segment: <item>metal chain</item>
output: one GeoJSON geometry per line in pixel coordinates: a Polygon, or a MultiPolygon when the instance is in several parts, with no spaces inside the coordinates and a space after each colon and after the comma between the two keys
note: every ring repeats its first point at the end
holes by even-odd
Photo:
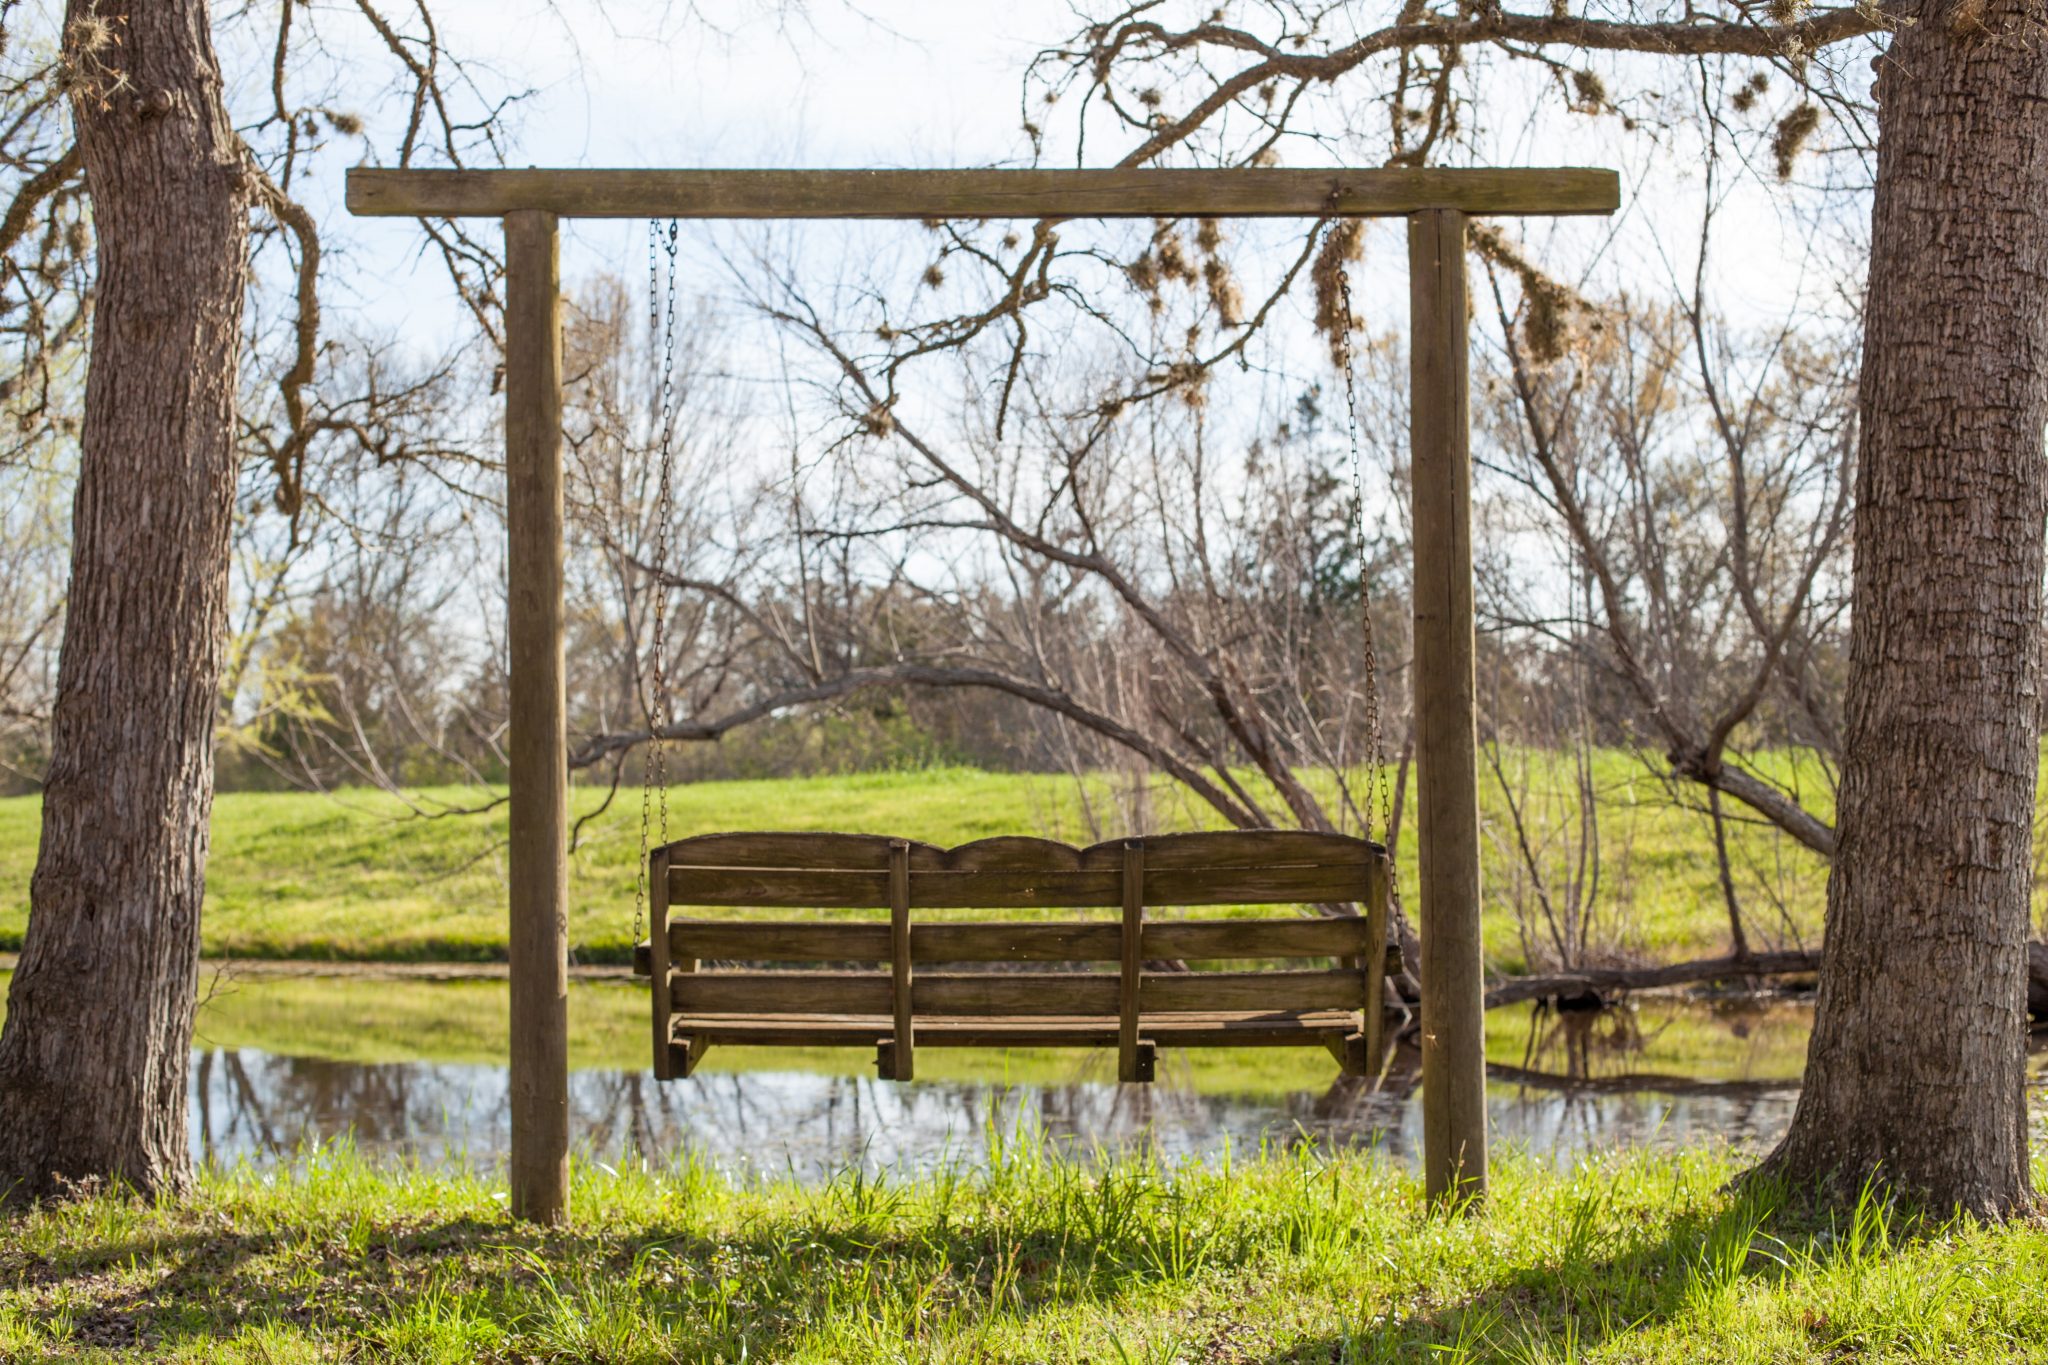
{"type": "Polygon", "coordinates": [[[1363,484],[1362,457],[1351,339],[1352,297],[1348,272],[1340,266],[1337,273],[1343,311],[1338,330],[1347,414],[1364,648],[1371,785],[1366,808],[1366,838],[1372,837],[1371,812],[1376,800],[1381,816],[1380,828],[1392,835],[1391,781],[1386,771],[1381,694],[1379,685],[1370,583],[1369,544],[1363,484]]]}
{"type": "MultiPolygon", "coordinates": [[[[648,220],[648,280],[650,345],[661,350],[656,413],[658,452],[654,569],[664,569],[670,554],[672,511],[672,452],[675,421],[673,377],[675,342],[676,259],[679,225],[673,218],[664,226],[657,220],[648,220]],[[659,263],[665,254],[667,267],[665,292],[659,263]]],[[[658,821],[659,845],[668,843],[668,812],[665,745],[662,734],[671,723],[666,666],[666,592],[658,582],[653,587],[652,691],[644,707],[652,737],[642,785],[640,854],[637,872],[632,942],[637,945],[645,934],[645,915],[649,897],[648,862],[658,821]]]]}

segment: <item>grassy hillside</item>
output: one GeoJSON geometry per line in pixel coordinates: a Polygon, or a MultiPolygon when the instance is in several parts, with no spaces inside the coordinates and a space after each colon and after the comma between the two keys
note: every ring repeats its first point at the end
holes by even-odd
{"type": "MultiPolygon", "coordinates": [[[[503,955],[505,807],[474,815],[445,812],[488,804],[493,792],[448,789],[419,792],[411,805],[378,792],[222,795],[217,802],[203,933],[208,955],[337,959],[484,960],[503,955]]],[[[1085,842],[1123,832],[1116,796],[1106,779],[1084,792],[1066,778],[951,770],[699,784],[670,791],[670,829],[677,834],[726,829],[818,829],[900,834],[946,845],[996,834],[1027,833],[1085,842]]],[[[1596,776],[1600,870],[1593,941],[1611,953],[1654,959],[1719,951],[1728,940],[1709,827],[1702,815],[1676,808],[1634,760],[1620,753],[1601,756],[1596,776]]],[[[624,961],[630,937],[640,815],[637,791],[627,790],[584,827],[571,867],[571,941],[583,961],[624,961]]],[[[1768,829],[1734,824],[1731,857],[1754,942],[1817,941],[1825,874],[1819,861],[1768,829]]],[[[1501,784],[1489,779],[1483,790],[1487,829],[1487,944],[1496,965],[1518,970],[1528,958],[1518,924],[1541,916],[1540,898],[1526,875],[1501,784]]],[[[1576,860],[1579,811],[1555,759],[1538,756],[1509,759],[1534,856],[1551,871],[1553,901],[1576,860]]],[[[39,808],[33,797],[0,801],[0,949],[17,947],[24,927],[39,808]]],[[[1164,830],[1214,822],[1164,786],[1151,797],[1151,824],[1164,830]]],[[[573,801],[578,814],[597,811],[603,793],[579,788],[573,801]]],[[[1403,883],[1413,888],[1413,840],[1404,840],[1403,883]]]]}

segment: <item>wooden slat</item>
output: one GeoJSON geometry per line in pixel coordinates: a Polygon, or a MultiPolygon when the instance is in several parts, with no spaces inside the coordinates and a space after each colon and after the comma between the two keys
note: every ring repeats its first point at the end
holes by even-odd
{"type": "Polygon", "coordinates": [[[1089,923],[919,923],[913,930],[913,958],[920,963],[969,962],[1109,962],[1120,958],[1120,930],[1116,923],[1101,921],[1089,923]]]}
{"type": "MultiPolygon", "coordinates": [[[[879,923],[842,924],[814,921],[753,921],[674,920],[670,932],[675,951],[689,950],[699,957],[722,960],[769,962],[886,962],[892,957],[890,925],[879,923]]],[[[1068,962],[1113,961],[1119,957],[1119,932],[1114,923],[1038,923],[1020,921],[981,923],[916,923],[911,926],[911,960],[915,963],[976,962],[1068,962]]]]}
{"type": "MultiPolygon", "coordinates": [[[[1240,868],[1307,864],[1363,867],[1381,853],[1378,846],[1352,836],[1297,830],[1230,830],[1157,835],[1145,838],[1148,865],[1157,868],[1240,868]]],[[[672,866],[717,868],[886,870],[892,838],[886,836],[805,831],[717,833],[677,841],[669,845],[672,866]]],[[[973,841],[951,849],[910,841],[912,871],[1083,870],[1120,871],[1124,840],[1080,848],[1043,838],[1004,836],[973,841]]]]}
{"type": "Polygon", "coordinates": [[[1119,1081],[1129,1084],[1141,1081],[1139,1021],[1144,914],[1143,890],[1146,870],[1146,847],[1140,839],[1130,839],[1124,842],[1122,875],[1123,891],[1119,990],[1119,1081]]]}
{"type": "MultiPolygon", "coordinates": [[[[1389,972],[1400,970],[1397,946],[1379,970],[1371,970],[1371,963],[1362,957],[1356,965],[1367,973],[1365,1000],[1362,1009],[1366,1067],[1376,1070],[1381,1066],[1385,979],[1389,972]]],[[[1364,918],[1367,945],[1378,945],[1382,957],[1387,956],[1391,873],[1387,859],[1377,860],[1373,869],[1364,918]]]]}
{"type": "MultiPolygon", "coordinates": [[[[891,925],[884,923],[841,924],[815,921],[761,921],[745,922],[672,919],[669,936],[674,951],[712,960],[765,962],[886,962],[891,956],[891,925]]],[[[913,958],[919,932],[932,926],[919,925],[913,928],[913,958]]]]}
{"type": "MultiPolygon", "coordinates": [[[[784,972],[734,972],[704,972],[674,978],[674,1007],[684,1012],[790,1014],[874,1013],[889,1016],[892,1006],[890,977],[882,973],[784,972]]],[[[912,984],[912,1001],[917,1014],[1000,1015],[1066,1014],[1116,1016],[1118,978],[1110,973],[1003,973],[919,974],[912,984]]]]}
{"type": "Polygon", "coordinates": [[[893,1028],[890,1077],[901,1083],[914,1078],[914,1051],[915,1017],[913,1007],[913,976],[909,890],[910,884],[909,843],[899,840],[892,843],[890,867],[891,931],[890,945],[893,1028]]]}
{"type": "Polygon", "coordinates": [[[683,1013],[840,1014],[873,1014],[888,1019],[891,1008],[889,977],[881,973],[707,971],[672,979],[674,1009],[683,1013]]]}
{"type": "Polygon", "coordinates": [[[466,217],[537,209],[567,217],[742,219],[1112,218],[1116,217],[1401,215],[1425,209],[1455,209],[1474,214],[1523,215],[1609,214],[1620,204],[1616,172],[1582,168],[1368,169],[820,170],[645,170],[633,169],[413,170],[354,168],[347,173],[346,206],[358,216],[466,217]]]}
{"type": "MultiPolygon", "coordinates": [[[[1149,920],[1143,927],[1142,956],[1190,961],[1362,956],[1372,938],[1365,918],[1270,918],[1194,921],[1149,920]]],[[[891,959],[890,926],[883,923],[846,924],[815,921],[723,921],[670,919],[670,951],[678,957],[747,962],[881,963],[891,959]]],[[[1121,930],[1117,922],[1013,922],[915,923],[910,931],[914,964],[989,962],[1113,962],[1121,959],[1121,930]]],[[[1398,949],[1388,949],[1387,971],[1399,971],[1398,949]]]]}
{"type": "MultiPolygon", "coordinates": [[[[1148,836],[1143,839],[1147,866],[1152,869],[1253,868],[1304,864],[1364,868],[1380,851],[1377,845],[1352,836],[1312,831],[1263,829],[1194,832],[1148,836]]],[[[1085,866],[1115,866],[1115,860],[1107,855],[1119,852],[1123,841],[1112,841],[1082,850],[1085,866]]]]}
{"type": "MultiPolygon", "coordinates": [[[[887,908],[888,875],[884,867],[869,871],[842,870],[676,867],[671,870],[671,904],[715,907],[806,908],[887,908]]],[[[1230,904],[1335,903],[1362,900],[1368,888],[1365,866],[1300,865],[1240,868],[1147,868],[1144,901],[1149,907],[1230,904]]],[[[910,890],[911,908],[1069,908],[1122,906],[1120,870],[929,872],[913,869],[910,890]]]]}
{"type": "Polygon", "coordinates": [[[1005,871],[1079,871],[1087,869],[1116,873],[1121,867],[1120,844],[1113,853],[1096,849],[1084,850],[1057,841],[1025,836],[998,836],[972,841],[938,853],[938,857],[916,865],[916,871],[988,872],[1005,871]]]}
{"type": "Polygon", "coordinates": [[[672,942],[668,922],[668,904],[667,849],[657,848],[648,857],[650,929],[649,948],[649,969],[653,1014],[653,1073],[658,1081],[674,1079],[670,1053],[670,1022],[672,994],[668,988],[672,942]]]}
{"type": "Polygon", "coordinates": [[[1289,971],[1150,973],[1144,976],[1141,994],[1144,1028],[1149,1035],[1156,1016],[1170,1013],[1281,1008],[1292,1010],[1358,1010],[1365,996],[1365,974],[1350,970],[1289,971]]]}
{"type": "MultiPolygon", "coordinates": [[[[1146,1023],[1146,1040],[1177,1046],[1321,1046],[1326,1038],[1344,1039],[1356,1025],[1356,1014],[1342,1011],[1263,1011],[1164,1016],[1146,1023]]],[[[676,1036],[697,1038],[708,1044],[790,1046],[868,1046],[888,1038],[891,1021],[887,1015],[802,1015],[696,1014],[675,1017],[676,1036]]],[[[1080,1046],[1114,1047],[1119,1027],[1115,1017],[1073,1017],[922,1018],[919,1037],[920,1047],[1080,1046]]]]}
{"type": "Polygon", "coordinates": [[[1365,952],[1368,936],[1364,919],[1355,917],[1329,918],[1294,917],[1209,921],[1150,921],[1144,926],[1144,957],[1189,961],[1305,957],[1349,957],[1365,952]]]}
{"type": "MultiPolygon", "coordinates": [[[[671,989],[675,1011],[687,1013],[835,1014],[844,1013],[891,1015],[893,1004],[891,977],[881,972],[724,971],[674,975],[671,989]]],[[[1364,1004],[1366,973],[1347,970],[1168,973],[1144,974],[1140,986],[1141,1027],[1149,1033],[1155,1015],[1260,1009],[1357,1010],[1364,1004]]],[[[931,1015],[1100,1015],[1115,1022],[1121,1016],[1121,980],[1119,974],[1066,972],[920,973],[913,982],[911,996],[919,1020],[931,1015]]]]}
{"type": "Polygon", "coordinates": [[[927,844],[897,840],[887,836],[814,831],[776,831],[768,832],[721,832],[675,841],[668,846],[672,867],[858,869],[885,872],[889,865],[889,851],[893,842],[910,842],[913,866],[938,867],[946,850],[927,844]]]}

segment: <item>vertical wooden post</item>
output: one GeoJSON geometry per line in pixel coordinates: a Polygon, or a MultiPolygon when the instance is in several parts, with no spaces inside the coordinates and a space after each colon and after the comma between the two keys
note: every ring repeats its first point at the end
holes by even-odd
{"type": "Polygon", "coordinates": [[[1122,906],[1119,1041],[1119,1082],[1131,1083],[1151,1080],[1141,1045],[1142,940],[1144,913],[1144,841],[1134,838],[1124,842],[1122,866],[1122,906]]]}
{"type": "Polygon", "coordinates": [[[561,458],[561,334],[557,223],[553,214],[520,210],[506,215],[506,474],[510,741],[509,905],[511,1210],[515,1216],[535,1222],[556,1223],[566,1217],[568,1190],[566,887],[567,788],[563,666],[563,499],[561,458]]]}
{"type": "Polygon", "coordinates": [[[1389,880],[1393,874],[1389,859],[1376,855],[1369,866],[1366,905],[1366,938],[1368,953],[1359,962],[1365,976],[1365,1000],[1362,1022],[1365,1050],[1365,1065],[1369,1074],[1377,1077],[1381,1071],[1385,1008],[1384,997],[1387,968],[1387,951],[1390,911],[1389,880]]]}
{"type": "Polygon", "coordinates": [[[891,908],[891,957],[893,1020],[890,1078],[900,1083],[914,1079],[915,1029],[914,1025],[911,933],[909,902],[909,842],[895,839],[889,846],[889,881],[891,908]]]}
{"type": "Polygon", "coordinates": [[[657,1080],[665,1081],[675,1078],[672,1026],[673,990],[669,925],[669,849],[665,845],[649,853],[648,882],[649,920],[649,958],[652,989],[652,1026],[653,1072],[657,1080]]]}
{"type": "Polygon", "coordinates": [[[1466,249],[1466,215],[1453,209],[1410,214],[1412,494],[1415,652],[1414,690],[1418,736],[1421,986],[1425,1186],[1431,1201],[1475,1199],[1485,1193],[1487,1156],[1476,752],[1466,249]]]}

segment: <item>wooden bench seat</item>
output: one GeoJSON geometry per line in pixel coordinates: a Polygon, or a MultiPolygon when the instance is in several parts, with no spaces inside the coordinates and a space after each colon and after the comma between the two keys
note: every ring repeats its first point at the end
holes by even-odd
{"type": "MultiPolygon", "coordinates": [[[[1340,1038],[1358,1030],[1357,1013],[1344,1011],[1246,1011],[1191,1014],[1147,1021],[1145,1031],[1174,1046],[1292,1046],[1327,1038],[1340,1038]]],[[[864,1046],[889,1033],[893,1020],[888,1016],[848,1016],[709,1014],[674,1016],[676,1033],[703,1037],[707,1043],[790,1046],[798,1044],[864,1046]]],[[[917,1022],[919,1046],[1116,1046],[1118,1021],[1094,1016],[1047,1016],[1031,1018],[920,1016],[917,1022]]]]}
{"type": "Polygon", "coordinates": [[[1344,836],[1291,831],[1231,831],[1124,840],[1083,849],[1039,839],[991,839],[949,850],[881,837],[828,834],[713,834],[670,844],[651,855],[652,935],[636,954],[636,967],[653,978],[655,1071],[663,1079],[689,1075],[711,1045],[874,1046],[883,1077],[910,1080],[917,1047],[1116,1047],[1121,1080],[1151,1080],[1157,1046],[1324,1046],[1356,1073],[1376,1054],[1384,974],[1399,964],[1387,942],[1386,859],[1380,846],[1344,836]],[[1151,906],[1271,905],[1362,906],[1365,913],[1224,919],[1147,918],[1151,906]],[[678,905],[729,909],[883,910],[888,920],[756,920],[670,915],[678,905]],[[919,910],[1060,910],[1118,907],[1120,918],[954,922],[919,910]],[[1237,963],[1282,959],[1324,959],[1330,967],[1242,970],[1237,963]],[[1232,963],[1232,970],[1187,970],[1203,961],[1232,963]]]}

